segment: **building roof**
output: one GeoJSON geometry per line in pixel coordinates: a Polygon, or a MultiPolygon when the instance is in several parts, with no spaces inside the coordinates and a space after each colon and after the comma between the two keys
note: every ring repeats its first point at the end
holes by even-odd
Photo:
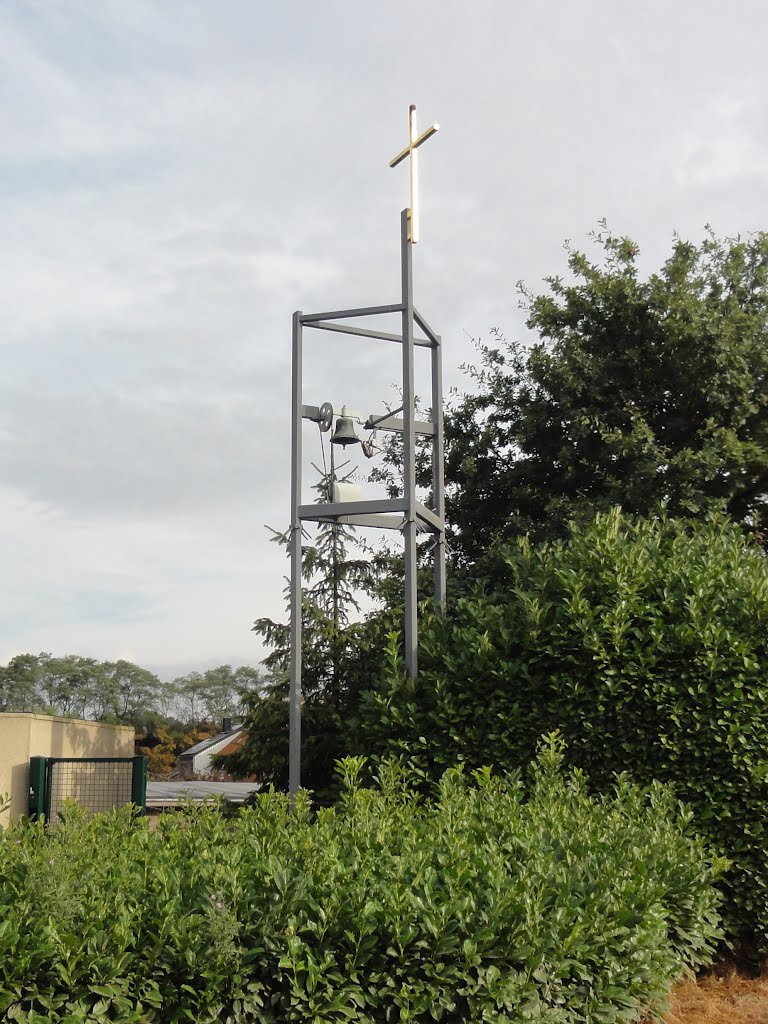
{"type": "Polygon", "coordinates": [[[203,752],[209,748],[227,739],[234,740],[238,735],[244,731],[244,726],[238,726],[231,729],[206,738],[189,748],[183,751],[179,756],[184,758],[189,757],[193,757],[203,752]]]}
{"type": "Polygon", "coordinates": [[[218,756],[228,755],[241,749],[246,744],[248,737],[247,731],[243,728],[240,733],[235,735],[217,752],[218,756]]]}
{"type": "Polygon", "coordinates": [[[258,783],[238,782],[176,781],[167,782],[147,781],[146,804],[148,808],[172,807],[188,802],[203,802],[219,797],[231,803],[242,803],[253,793],[261,788],[258,783]]]}

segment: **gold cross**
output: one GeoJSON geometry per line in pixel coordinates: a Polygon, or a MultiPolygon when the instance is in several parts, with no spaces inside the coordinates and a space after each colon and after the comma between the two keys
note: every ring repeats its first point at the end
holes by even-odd
{"type": "Polygon", "coordinates": [[[416,107],[413,103],[409,109],[409,145],[388,163],[391,169],[408,157],[410,158],[410,193],[409,222],[410,226],[409,241],[415,244],[418,240],[418,215],[417,204],[418,200],[417,157],[416,149],[439,130],[439,124],[432,124],[422,135],[417,137],[416,117],[416,107]]]}

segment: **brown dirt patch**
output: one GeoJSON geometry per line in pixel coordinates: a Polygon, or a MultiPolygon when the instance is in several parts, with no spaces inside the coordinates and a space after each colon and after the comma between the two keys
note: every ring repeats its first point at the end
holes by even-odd
{"type": "Polygon", "coordinates": [[[673,990],[669,1011],[665,1017],[666,1024],[768,1024],[768,968],[764,968],[761,977],[748,979],[732,968],[719,969],[696,981],[692,979],[681,982],[673,990]]]}

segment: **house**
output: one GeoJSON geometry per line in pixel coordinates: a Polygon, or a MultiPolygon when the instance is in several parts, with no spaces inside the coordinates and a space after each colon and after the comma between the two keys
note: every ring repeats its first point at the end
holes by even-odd
{"type": "Polygon", "coordinates": [[[186,778],[211,775],[214,770],[211,764],[211,760],[214,755],[232,753],[240,748],[246,741],[247,733],[243,725],[233,726],[231,719],[224,719],[222,731],[199,742],[181,753],[178,758],[177,768],[174,774],[186,778]]]}

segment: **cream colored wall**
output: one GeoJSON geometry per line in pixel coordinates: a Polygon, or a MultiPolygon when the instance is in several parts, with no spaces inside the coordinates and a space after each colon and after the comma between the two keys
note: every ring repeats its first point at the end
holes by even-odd
{"type": "Polygon", "coordinates": [[[32,714],[0,713],[0,795],[7,794],[11,799],[10,806],[0,818],[0,824],[27,812],[29,759],[33,756],[81,757],[128,757],[134,754],[134,731],[132,727],[32,714]]]}
{"type": "Polygon", "coordinates": [[[36,716],[30,715],[2,713],[0,717],[0,796],[5,795],[11,798],[10,808],[6,808],[0,817],[0,825],[5,825],[9,816],[16,817],[26,811],[27,799],[29,754],[31,719],[36,716]]]}

